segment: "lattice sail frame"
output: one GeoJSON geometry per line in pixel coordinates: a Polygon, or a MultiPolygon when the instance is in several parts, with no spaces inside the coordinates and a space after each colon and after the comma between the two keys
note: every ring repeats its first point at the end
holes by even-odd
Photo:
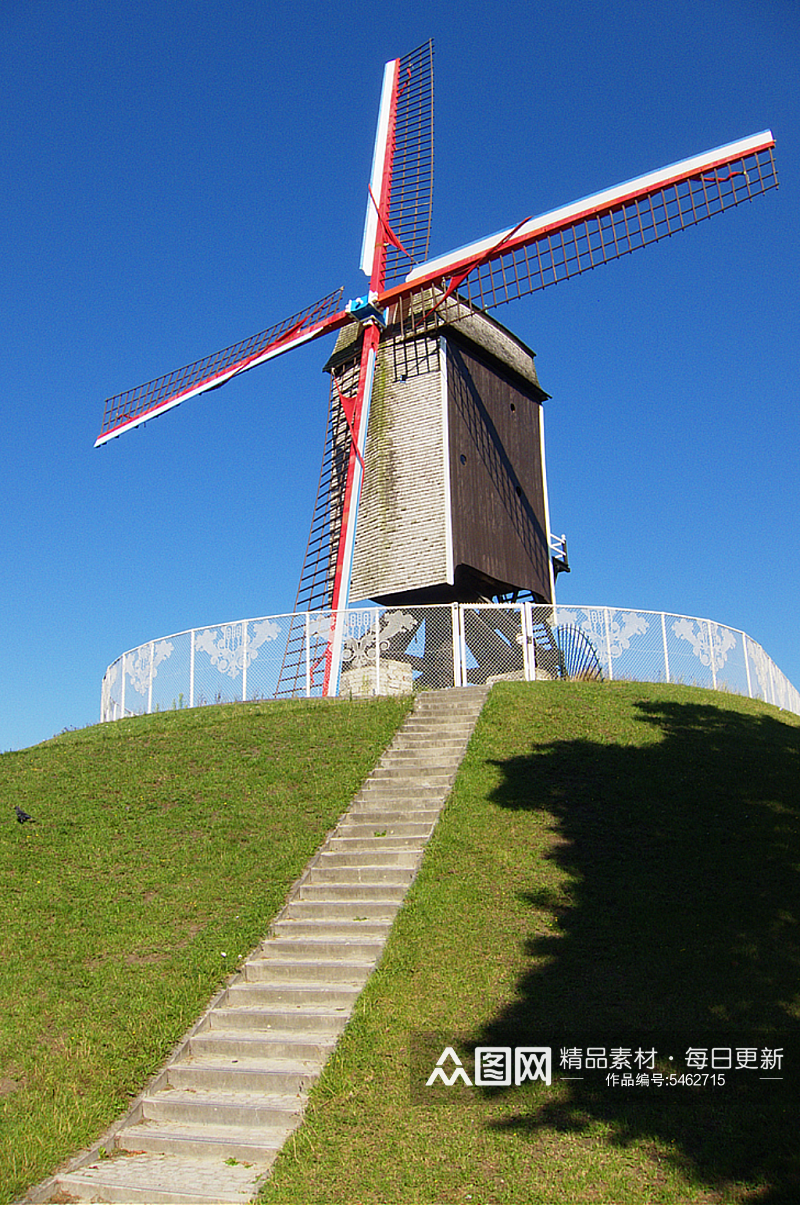
{"type": "Polygon", "coordinates": [[[529,244],[501,256],[490,264],[482,265],[467,280],[466,295],[473,305],[488,309],[562,281],[637,250],[735,206],[777,185],[771,148],[746,157],[737,175],[720,176],[718,171],[679,181],[644,196],[630,198],[618,207],[585,217],[562,228],[544,233],[529,244]]]}
{"type": "Polygon", "coordinates": [[[352,438],[341,397],[357,395],[361,373],[360,357],[331,372],[328,419],[321,471],[313,517],[296,604],[295,611],[326,609],[330,604],[336,571],[338,537],[341,529],[350,459],[352,438]]]}
{"type": "Polygon", "coordinates": [[[395,121],[394,144],[388,223],[408,255],[392,244],[387,247],[383,285],[391,285],[403,279],[413,264],[423,262],[428,255],[432,217],[433,181],[433,43],[429,42],[399,61],[398,92],[395,121]]]}
{"type": "MultiPolygon", "coordinates": [[[[370,295],[401,278],[415,260],[427,254],[432,211],[433,47],[432,40],[403,58],[391,61],[385,66],[362,249],[361,268],[370,277],[370,295]]],[[[375,319],[365,326],[356,361],[340,369],[332,368],[328,428],[314,516],[294,611],[330,609],[336,616],[326,657],[319,667],[324,676],[323,694],[337,687],[343,636],[337,612],[347,605],[355,539],[373,375],[381,335],[380,324],[375,319]]],[[[300,685],[301,635],[293,631],[281,671],[277,694],[295,693],[300,685]]]]}
{"type": "Polygon", "coordinates": [[[342,286],[294,315],[261,332],[220,351],[107,400],[101,432],[94,446],[100,446],[126,431],[142,424],[198,394],[220,386],[232,378],[303,343],[343,326],[350,318],[340,307],[344,290],[342,286]]]}
{"type": "Polygon", "coordinates": [[[764,132],[667,167],[525,222],[412,269],[403,285],[394,287],[380,299],[384,305],[430,286],[442,288],[444,298],[455,293],[479,308],[488,309],[555,284],[651,244],[777,187],[771,131],[764,132]]]}
{"type": "Polygon", "coordinates": [[[385,67],[374,149],[361,256],[361,269],[370,279],[370,290],[374,293],[401,280],[413,264],[425,259],[428,253],[432,215],[433,156],[433,42],[429,42],[402,58],[388,62],[385,67]]]}
{"type": "MultiPolygon", "coordinates": [[[[386,63],[375,144],[362,251],[362,270],[370,276],[370,291],[383,289],[387,280],[401,278],[413,261],[427,253],[430,231],[432,194],[432,81],[433,47],[430,41],[407,56],[386,63]]],[[[380,326],[373,322],[365,327],[357,363],[340,383],[333,369],[328,429],[311,536],[298,589],[295,611],[310,607],[334,609],[346,605],[357,514],[363,449],[371,388],[371,374],[380,340],[380,326]],[[329,509],[328,495],[335,456],[343,456],[347,463],[341,504],[336,511],[338,523],[328,522],[325,532],[327,550],[320,543],[320,507],[329,509]],[[330,443],[335,431],[345,444],[338,450],[330,443]],[[344,415],[344,398],[352,399],[352,413],[344,415]]]]}
{"type": "MultiPolygon", "coordinates": [[[[337,572],[350,467],[352,435],[342,398],[358,395],[361,372],[361,356],[357,353],[354,359],[331,372],[328,417],[320,477],[310,531],[290,630],[279,675],[276,696],[289,698],[306,690],[306,625],[297,618],[302,611],[326,611],[331,608],[337,572]]],[[[317,663],[312,661],[312,678],[327,671],[328,647],[326,643],[317,663]]]]}

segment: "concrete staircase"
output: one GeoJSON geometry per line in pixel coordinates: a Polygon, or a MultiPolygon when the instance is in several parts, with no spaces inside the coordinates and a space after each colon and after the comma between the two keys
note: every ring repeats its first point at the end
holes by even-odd
{"type": "Polygon", "coordinates": [[[150,1205],[250,1202],[284,1142],[301,1121],[310,1088],[322,1071],[367,979],[380,958],[394,918],[416,873],[487,693],[484,687],[420,694],[413,711],[339,823],[298,881],[269,935],[220,994],[121,1123],[69,1169],[32,1192],[26,1201],[146,1202],[150,1205]]]}

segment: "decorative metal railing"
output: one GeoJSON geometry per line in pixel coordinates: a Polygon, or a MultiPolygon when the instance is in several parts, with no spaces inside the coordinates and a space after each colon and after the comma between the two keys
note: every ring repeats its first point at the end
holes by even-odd
{"type": "Polygon", "coordinates": [[[510,605],[476,604],[394,608],[367,606],[340,612],[322,611],[264,617],[193,629],[154,640],[127,652],[110,665],[103,680],[101,720],[207,704],[286,697],[280,676],[290,638],[299,666],[292,694],[307,697],[321,695],[325,681],[331,694],[359,696],[451,687],[509,678],[525,680],[571,676],[686,683],[746,695],[800,714],[800,694],[759,645],[743,632],[706,619],[668,613],[570,605],[553,607],[521,603],[510,605]],[[333,649],[341,649],[340,665],[332,665],[333,649]]]}

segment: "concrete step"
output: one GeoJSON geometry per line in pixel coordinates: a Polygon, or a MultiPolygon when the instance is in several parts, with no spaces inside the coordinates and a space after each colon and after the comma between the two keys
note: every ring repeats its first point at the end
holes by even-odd
{"type": "Polygon", "coordinates": [[[411,733],[417,732],[441,739],[447,739],[456,736],[461,737],[470,734],[474,718],[469,712],[465,711],[456,713],[427,711],[421,709],[413,711],[402,727],[401,736],[406,737],[411,733]]]}
{"type": "Polygon", "coordinates": [[[426,785],[441,789],[449,785],[455,770],[449,766],[431,765],[430,759],[418,759],[413,764],[395,759],[383,766],[376,768],[370,776],[370,782],[381,782],[388,779],[396,783],[407,783],[413,785],[426,785]]]}
{"type": "Polygon", "coordinates": [[[425,699],[421,695],[415,702],[414,710],[408,718],[412,720],[429,717],[435,717],[440,718],[444,721],[461,718],[464,714],[468,715],[474,710],[474,706],[470,706],[470,701],[464,698],[456,700],[452,698],[425,699]]]}
{"type": "Polygon", "coordinates": [[[290,1125],[249,1127],[243,1126],[206,1125],[201,1127],[175,1122],[144,1121],[125,1130],[121,1140],[122,1149],[134,1152],[160,1153],[199,1158],[235,1159],[240,1162],[269,1166],[274,1160],[280,1148],[296,1126],[296,1117],[290,1125]]]}
{"type": "Polygon", "coordinates": [[[369,818],[369,822],[381,827],[395,817],[409,823],[429,823],[433,812],[434,819],[438,819],[442,804],[441,796],[418,798],[414,797],[400,798],[389,790],[376,790],[359,796],[353,803],[349,815],[349,820],[356,823],[362,823],[365,816],[369,818]]]}
{"type": "Polygon", "coordinates": [[[77,1201],[131,1203],[144,1203],[148,1205],[245,1205],[255,1196],[258,1180],[267,1168],[226,1165],[221,1159],[187,1158],[159,1154],[122,1156],[106,1159],[57,1178],[59,1189],[77,1201]]]}
{"type": "MultiPolygon", "coordinates": [[[[313,902],[324,900],[333,903],[337,901],[348,902],[381,902],[398,907],[405,895],[405,885],[384,882],[369,884],[349,883],[315,883],[307,878],[298,889],[297,902],[313,902]]],[[[295,901],[286,906],[291,908],[295,901]]]]}
{"type": "Polygon", "coordinates": [[[415,846],[392,849],[380,847],[349,851],[340,849],[322,852],[317,864],[318,868],[373,867],[377,868],[392,867],[415,867],[419,859],[423,848],[418,842],[415,846]]]}
{"type": "Polygon", "coordinates": [[[231,1008],[246,1007],[302,1007],[311,1009],[350,1008],[360,993],[367,974],[357,983],[327,983],[323,981],[310,982],[299,974],[289,981],[259,982],[242,982],[231,985],[227,991],[227,1002],[231,1008]]]}
{"type": "Polygon", "coordinates": [[[363,840],[367,841],[379,838],[387,839],[393,843],[402,838],[406,839],[411,838],[426,843],[433,827],[433,821],[412,821],[400,820],[392,822],[385,819],[377,819],[373,821],[360,821],[356,818],[352,818],[338,826],[331,844],[338,848],[342,841],[363,840]]]}
{"type": "Polygon", "coordinates": [[[332,839],[351,835],[350,831],[352,824],[370,824],[375,832],[389,834],[387,830],[393,817],[397,823],[410,824],[423,824],[432,827],[441,811],[442,799],[448,794],[442,791],[434,795],[429,792],[413,793],[393,790],[388,784],[373,786],[359,795],[353,802],[346,821],[341,821],[332,835],[332,839]]]}
{"type": "Polygon", "coordinates": [[[437,782],[432,776],[423,777],[419,774],[405,773],[389,773],[371,778],[358,795],[369,794],[376,790],[392,789],[405,798],[422,793],[437,797],[437,803],[432,806],[436,807],[441,803],[441,799],[449,792],[456,774],[449,772],[437,782]]]}
{"type": "Polygon", "coordinates": [[[385,780],[381,782],[367,784],[355,799],[354,804],[356,811],[362,805],[370,809],[379,809],[383,807],[394,810],[403,809],[409,813],[409,819],[413,820],[413,813],[415,809],[421,810],[440,809],[444,793],[429,787],[396,786],[385,780]]]}
{"type": "Polygon", "coordinates": [[[431,798],[433,807],[438,807],[454,780],[454,773],[449,775],[446,783],[440,784],[422,781],[416,776],[385,776],[368,779],[356,796],[356,801],[379,792],[384,793],[388,790],[396,792],[399,798],[404,800],[418,796],[431,798]]]}
{"type": "Polygon", "coordinates": [[[443,802],[447,797],[449,790],[435,790],[430,787],[418,787],[394,786],[386,777],[381,782],[366,782],[352,801],[351,809],[356,811],[369,809],[373,807],[379,811],[407,812],[411,822],[415,818],[413,812],[426,811],[441,812],[443,802]]]}
{"type": "Polygon", "coordinates": [[[299,1093],[271,1093],[261,1090],[254,1091],[197,1088],[193,1089],[175,1089],[145,1096],[142,1101],[143,1117],[148,1120],[177,1122],[188,1125],[206,1124],[244,1126],[249,1128],[293,1125],[304,1105],[306,1095],[299,1093]]]}
{"type": "Polygon", "coordinates": [[[463,753],[463,748],[456,748],[447,752],[437,749],[421,750],[415,742],[411,747],[415,758],[425,760],[423,765],[416,761],[406,760],[399,756],[379,767],[365,780],[362,790],[379,781],[390,779],[406,779],[416,781],[430,775],[430,784],[440,789],[446,789],[451,783],[463,753]]]}
{"type": "Polygon", "coordinates": [[[369,780],[379,780],[388,776],[400,778],[418,774],[422,777],[427,777],[435,781],[436,785],[447,785],[457,769],[458,756],[456,751],[446,757],[436,754],[421,754],[417,748],[413,748],[413,752],[405,753],[399,751],[391,760],[376,768],[369,780]]]}
{"type": "Polygon", "coordinates": [[[360,885],[378,886],[383,885],[402,885],[406,887],[413,881],[414,872],[412,868],[397,866],[329,866],[317,864],[308,873],[308,884],[326,884],[343,886],[360,885]]]}
{"type": "MultiPolygon", "coordinates": [[[[455,733],[444,735],[428,734],[426,730],[409,730],[399,737],[396,744],[392,749],[392,760],[401,758],[404,753],[417,757],[428,755],[430,759],[428,765],[447,766],[456,761],[468,742],[468,733],[455,733]]],[[[384,764],[392,764],[387,760],[384,764]]]]}
{"type": "Polygon", "coordinates": [[[416,706],[408,721],[412,726],[416,724],[441,722],[443,729],[450,725],[473,721],[475,717],[475,708],[471,706],[428,706],[422,705],[416,706]]]}
{"type": "Polygon", "coordinates": [[[371,958],[343,960],[330,956],[326,958],[268,958],[249,962],[244,968],[244,979],[246,984],[264,983],[269,985],[295,983],[312,986],[316,984],[335,985],[358,985],[363,984],[377,961],[379,951],[371,958]]]}
{"type": "Polygon", "coordinates": [[[433,747],[445,748],[449,746],[455,748],[467,742],[472,730],[472,721],[468,719],[456,722],[427,720],[420,718],[410,718],[404,726],[396,747],[392,746],[392,753],[409,746],[412,740],[418,740],[422,748],[427,744],[433,747]]]}
{"type": "Polygon", "coordinates": [[[169,1088],[195,1092],[200,1089],[238,1093],[242,1092],[297,1096],[306,1092],[322,1071],[323,1061],[282,1058],[263,1060],[241,1056],[233,1058],[211,1054],[194,1056],[172,1063],[166,1072],[169,1088]]]}
{"type": "Polygon", "coordinates": [[[421,794],[437,799],[435,806],[439,806],[443,797],[452,785],[455,777],[455,767],[446,769],[440,781],[429,780],[421,775],[412,773],[395,773],[371,777],[366,781],[356,797],[357,799],[380,790],[393,789],[403,798],[421,794]]]}
{"type": "Polygon", "coordinates": [[[470,725],[472,721],[467,717],[459,718],[454,721],[442,717],[436,718],[432,716],[427,717],[413,713],[404,724],[387,752],[385,756],[392,756],[397,750],[407,746],[413,738],[418,738],[422,741],[441,746],[466,741],[471,733],[470,725]]]}
{"type": "Polygon", "coordinates": [[[365,836],[355,834],[351,835],[350,830],[342,829],[338,836],[332,837],[329,842],[330,852],[334,854],[344,853],[379,854],[394,852],[418,854],[423,851],[427,841],[427,836],[392,836],[385,832],[377,836],[372,833],[365,836]]]}
{"type": "Polygon", "coordinates": [[[373,920],[365,918],[363,912],[353,917],[331,916],[320,916],[316,919],[297,919],[293,916],[280,922],[276,922],[273,927],[277,937],[293,940],[306,939],[310,941],[338,941],[350,943],[362,940],[372,940],[378,942],[382,950],[391,927],[393,916],[384,916],[373,920]]]}
{"type": "Polygon", "coordinates": [[[294,1003],[289,1006],[283,1006],[279,1003],[241,1003],[236,1006],[219,1007],[208,1013],[200,1030],[201,1035],[241,1031],[246,1034],[256,1033],[267,1038],[275,1034],[279,1039],[286,1033],[304,1035],[319,1035],[319,1040],[336,1040],[344,1027],[348,1014],[346,1005],[340,1004],[330,1007],[308,1004],[304,1008],[294,1003]]]}
{"type": "Polygon", "coordinates": [[[360,898],[353,898],[352,891],[347,891],[344,896],[332,897],[320,887],[321,895],[307,894],[289,904],[283,914],[283,921],[276,922],[274,926],[276,932],[284,922],[324,920],[340,918],[344,920],[356,921],[360,920],[381,923],[392,921],[400,905],[400,901],[392,898],[371,897],[363,891],[360,898]]]}
{"type": "Polygon", "coordinates": [[[385,825],[388,833],[408,827],[415,828],[424,828],[431,831],[438,818],[440,809],[416,809],[412,812],[402,809],[371,809],[364,805],[358,807],[354,805],[337,828],[337,834],[347,834],[354,828],[366,827],[373,831],[377,828],[382,829],[385,825]]]}
{"type": "Polygon", "coordinates": [[[263,978],[273,973],[275,962],[290,959],[295,962],[310,961],[316,964],[334,962],[338,965],[361,964],[373,965],[382,952],[384,943],[378,939],[371,941],[362,935],[346,936],[340,939],[334,938],[324,930],[312,931],[311,936],[289,935],[280,934],[262,944],[258,952],[258,957],[248,960],[245,969],[245,979],[263,978]]]}
{"type": "Polygon", "coordinates": [[[273,1030],[267,1035],[261,1030],[254,1031],[218,1028],[206,1030],[191,1037],[188,1046],[188,1054],[192,1057],[204,1057],[216,1055],[233,1059],[243,1058],[258,1059],[286,1058],[300,1060],[325,1061],[335,1044],[338,1034],[331,1033],[321,1034],[309,1029],[296,1029],[273,1030]]]}
{"type": "Polygon", "coordinates": [[[416,731],[403,729],[396,739],[388,753],[377,763],[374,772],[389,766],[403,766],[407,767],[423,765],[423,767],[433,771],[449,767],[458,756],[459,751],[463,748],[468,738],[466,733],[456,733],[444,734],[432,726],[429,731],[421,730],[416,731]]]}
{"type": "Polygon", "coordinates": [[[441,796],[448,792],[455,779],[455,770],[442,772],[441,776],[396,770],[390,767],[385,774],[374,775],[364,787],[364,792],[370,792],[378,788],[391,788],[406,797],[410,794],[417,794],[424,792],[441,796]]]}
{"type": "Polygon", "coordinates": [[[423,691],[416,696],[414,712],[417,713],[440,709],[450,714],[479,705],[481,701],[480,695],[485,696],[486,688],[482,686],[469,686],[431,691],[423,691]]]}

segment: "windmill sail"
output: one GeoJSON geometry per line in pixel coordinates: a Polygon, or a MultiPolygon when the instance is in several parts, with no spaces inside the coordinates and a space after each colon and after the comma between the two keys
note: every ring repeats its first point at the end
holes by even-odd
{"type": "MultiPolygon", "coordinates": [[[[430,230],[432,191],[432,83],[433,45],[430,41],[402,58],[390,61],[385,66],[365,224],[361,264],[375,290],[384,289],[386,280],[402,278],[413,261],[427,254],[430,230]]],[[[337,392],[335,369],[332,373],[329,421],[317,503],[295,609],[341,606],[347,596],[348,558],[351,553],[357,514],[358,490],[354,479],[363,467],[360,451],[351,451],[355,432],[360,431],[362,444],[366,433],[362,415],[369,408],[371,372],[378,341],[377,332],[369,326],[364,333],[356,376],[337,392]],[[342,503],[334,506],[332,482],[341,477],[334,465],[344,457],[346,480],[341,481],[342,503]],[[349,389],[353,395],[353,409],[345,418],[343,399],[349,389]]]]}
{"type": "Polygon", "coordinates": [[[411,269],[404,284],[393,288],[377,300],[381,306],[434,285],[450,293],[456,286],[461,297],[480,309],[488,309],[567,279],[676,233],[778,186],[773,155],[774,139],[768,130],[609,189],[520,224],[518,228],[496,234],[411,269]]]}
{"type": "MultiPolygon", "coordinates": [[[[431,40],[408,55],[385,64],[360,264],[370,279],[370,292],[377,292],[403,278],[413,264],[427,255],[432,207],[432,87],[433,45],[431,40]]],[[[331,392],[327,434],[316,505],[294,611],[324,609],[334,611],[329,644],[317,664],[325,694],[336,691],[343,635],[339,609],[347,605],[364,462],[363,455],[380,330],[372,323],[364,328],[355,359],[343,366],[342,384],[337,379],[337,368],[331,367],[331,392]]],[[[296,624],[288,642],[277,693],[293,693],[298,689],[304,629],[296,624]]]]}
{"type": "Polygon", "coordinates": [[[433,134],[433,42],[429,41],[405,57],[386,63],[375,144],[360,265],[376,290],[402,280],[413,264],[422,262],[428,254],[432,211],[433,134]]]}
{"type": "Polygon", "coordinates": [[[290,629],[276,691],[276,697],[294,696],[303,692],[325,676],[330,633],[326,628],[314,629],[316,655],[309,656],[306,646],[309,637],[305,621],[298,616],[302,611],[325,611],[331,608],[337,571],[350,464],[350,448],[352,436],[342,398],[358,395],[360,382],[360,355],[340,368],[332,367],[328,416],[320,477],[309,537],[290,629]],[[314,680],[306,683],[307,676],[314,680]]]}
{"type": "Polygon", "coordinates": [[[296,314],[260,333],[191,364],[107,400],[101,433],[95,443],[96,447],[157,416],[198,394],[221,386],[233,377],[306,342],[339,328],[350,320],[349,315],[339,309],[343,294],[341,287],[296,314]]]}
{"type": "Polygon", "coordinates": [[[361,360],[355,360],[337,375],[335,371],[331,373],[329,414],[320,480],[301,582],[295,610],[320,610],[330,606],[337,563],[337,546],[344,509],[351,437],[340,393],[358,394],[361,360]]]}

